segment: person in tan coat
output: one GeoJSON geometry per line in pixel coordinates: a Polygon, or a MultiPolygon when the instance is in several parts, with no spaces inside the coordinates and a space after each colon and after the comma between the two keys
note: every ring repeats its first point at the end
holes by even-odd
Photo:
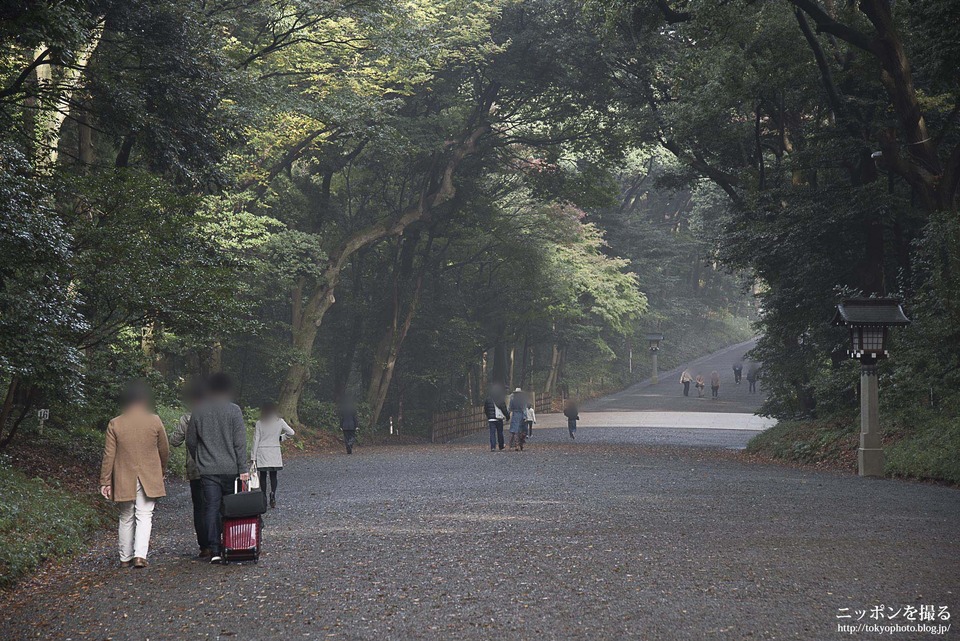
{"type": "Polygon", "coordinates": [[[169,455],[169,446],[166,433],[159,417],[151,411],[151,398],[148,388],[143,383],[133,383],[124,393],[122,414],[110,421],[107,430],[100,476],[100,493],[107,499],[120,504],[119,529],[119,548],[121,567],[145,568],[152,525],[152,516],[157,498],[165,496],[164,473],[169,455]]]}

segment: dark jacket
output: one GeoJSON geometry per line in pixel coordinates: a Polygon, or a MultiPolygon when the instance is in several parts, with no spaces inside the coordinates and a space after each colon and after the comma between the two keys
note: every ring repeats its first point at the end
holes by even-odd
{"type": "Polygon", "coordinates": [[[579,420],[578,409],[577,405],[571,404],[564,409],[564,414],[568,419],[573,420],[579,420]]]}
{"type": "Polygon", "coordinates": [[[346,411],[340,414],[340,429],[343,431],[354,431],[358,429],[359,425],[358,417],[356,411],[346,411]]]}
{"type": "Polygon", "coordinates": [[[187,447],[196,464],[200,475],[235,475],[249,472],[246,445],[246,428],[242,412],[237,405],[226,400],[212,399],[200,405],[192,414],[186,436],[187,447]]]}
{"type": "Polygon", "coordinates": [[[504,402],[497,403],[491,398],[487,398],[484,403],[484,412],[488,420],[496,420],[496,408],[499,407],[504,416],[505,419],[509,419],[510,415],[509,410],[504,402]]]}

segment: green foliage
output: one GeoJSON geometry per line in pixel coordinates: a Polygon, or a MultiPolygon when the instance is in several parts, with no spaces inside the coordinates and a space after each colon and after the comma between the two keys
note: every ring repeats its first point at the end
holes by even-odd
{"type": "MultiPolygon", "coordinates": [[[[167,472],[168,478],[182,479],[186,479],[186,461],[187,457],[186,442],[182,446],[170,448],[170,457],[168,461],[167,472]]],[[[156,408],[156,412],[161,419],[165,429],[169,435],[176,429],[180,418],[185,412],[185,408],[179,405],[171,405],[159,404],[156,408]]]]}
{"type": "Polygon", "coordinates": [[[960,449],[960,424],[953,416],[940,412],[924,410],[899,419],[903,431],[898,439],[885,448],[885,472],[890,475],[908,478],[943,481],[960,485],[960,459],[955,455],[960,449]]]}
{"type": "MultiPolygon", "coordinates": [[[[878,79],[883,60],[819,30],[794,2],[676,2],[537,0],[353,0],[70,2],[18,5],[0,29],[0,116],[9,124],[0,135],[0,378],[21,411],[40,401],[86,427],[101,427],[116,411],[116,394],[127,378],[146,377],[169,406],[184,381],[224,367],[235,375],[244,404],[303,393],[303,420],[321,427],[331,422],[330,403],[349,393],[404,421],[424,422],[433,410],[477,400],[484,376],[507,377],[506,353],[522,351],[518,375],[527,386],[557,388],[631,381],[624,355],[651,328],[666,333],[665,358],[681,358],[748,335],[742,319],[755,318],[771,414],[781,417],[839,416],[853,408],[854,370],[838,356],[845,336],[826,324],[838,297],[858,292],[899,291],[916,323],[895,340],[895,358],[884,365],[885,404],[915,408],[933,398],[939,412],[955,412],[960,375],[959,345],[956,274],[960,246],[949,170],[933,181],[934,166],[954,164],[957,47],[950,28],[955,2],[918,0],[909,12],[895,5],[890,17],[914,71],[912,92],[932,131],[933,161],[916,158],[920,143],[907,144],[902,105],[878,79]]],[[[834,8],[836,19],[869,36],[876,27],[856,2],[834,8]]]]}
{"type": "Polygon", "coordinates": [[[308,398],[303,401],[301,408],[301,419],[304,424],[317,429],[336,430],[339,426],[339,417],[336,404],[332,402],[325,402],[319,401],[314,398],[308,398]]]}
{"type": "Polygon", "coordinates": [[[32,175],[26,158],[12,146],[0,144],[0,382],[6,385],[15,379],[49,390],[56,388],[65,398],[78,399],[81,363],[80,354],[71,338],[86,329],[83,319],[72,306],[75,294],[70,287],[69,261],[72,238],[61,222],[53,215],[51,199],[42,191],[42,186],[32,175]]]}
{"type": "Polygon", "coordinates": [[[57,487],[56,483],[28,477],[4,464],[0,464],[0,484],[3,488],[3,499],[0,503],[0,588],[8,588],[47,559],[64,557],[83,549],[91,533],[104,524],[104,517],[89,503],[77,498],[73,493],[57,487]]]}

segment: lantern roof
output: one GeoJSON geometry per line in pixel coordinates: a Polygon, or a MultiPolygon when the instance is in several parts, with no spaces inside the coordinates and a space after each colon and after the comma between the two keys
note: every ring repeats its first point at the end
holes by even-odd
{"type": "Polygon", "coordinates": [[[646,333],[646,340],[651,341],[659,341],[664,339],[664,335],[661,333],[646,333]]]}
{"type": "Polygon", "coordinates": [[[837,311],[832,321],[833,325],[848,326],[860,326],[864,327],[905,326],[912,322],[905,315],[898,300],[893,298],[858,298],[845,300],[837,306],[837,311]]]}

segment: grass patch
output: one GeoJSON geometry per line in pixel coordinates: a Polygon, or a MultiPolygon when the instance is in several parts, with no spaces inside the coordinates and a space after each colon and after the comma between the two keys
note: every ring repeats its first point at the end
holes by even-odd
{"type": "Polygon", "coordinates": [[[885,449],[885,470],[887,475],[908,478],[942,481],[960,485],[960,420],[954,417],[929,410],[914,411],[909,417],[902,417],[898,421],[890,442],[885,449]]]}
{"type": "Polygon", "coordinates": [[[106,510],[100,511],[95,506],[93,496],[85,500],[61,488],[58,483],[28,476],[6,465],[0,465],[0,485],[3,489],[3,499],[0,503],[0,588],[7,588],[51,557],[71,555],[83,549],[89,536],[106,524],[106,510]]]}
{"type": "MultiPolygon", "coordinates": [[[[885,455],[885,476],[936,481],[960,484],[960,421],[946,414],[920,409],[903,416],[893,416],[882,426],[885,455]]],[[[795,463],[852,470],[856,469],[860,427],[858,414],[805,421],[784,421],[751,439],[747,446],[748,453],[795,463]]]]}
{"type": "Polygon", "coordinates": [[[750,453],[795,463],[848,468],[856,463],[859,423],[848,417],[834,417],[829,419],[813,421],[782,421],[751,439],[745,450],[750,453]]]}

